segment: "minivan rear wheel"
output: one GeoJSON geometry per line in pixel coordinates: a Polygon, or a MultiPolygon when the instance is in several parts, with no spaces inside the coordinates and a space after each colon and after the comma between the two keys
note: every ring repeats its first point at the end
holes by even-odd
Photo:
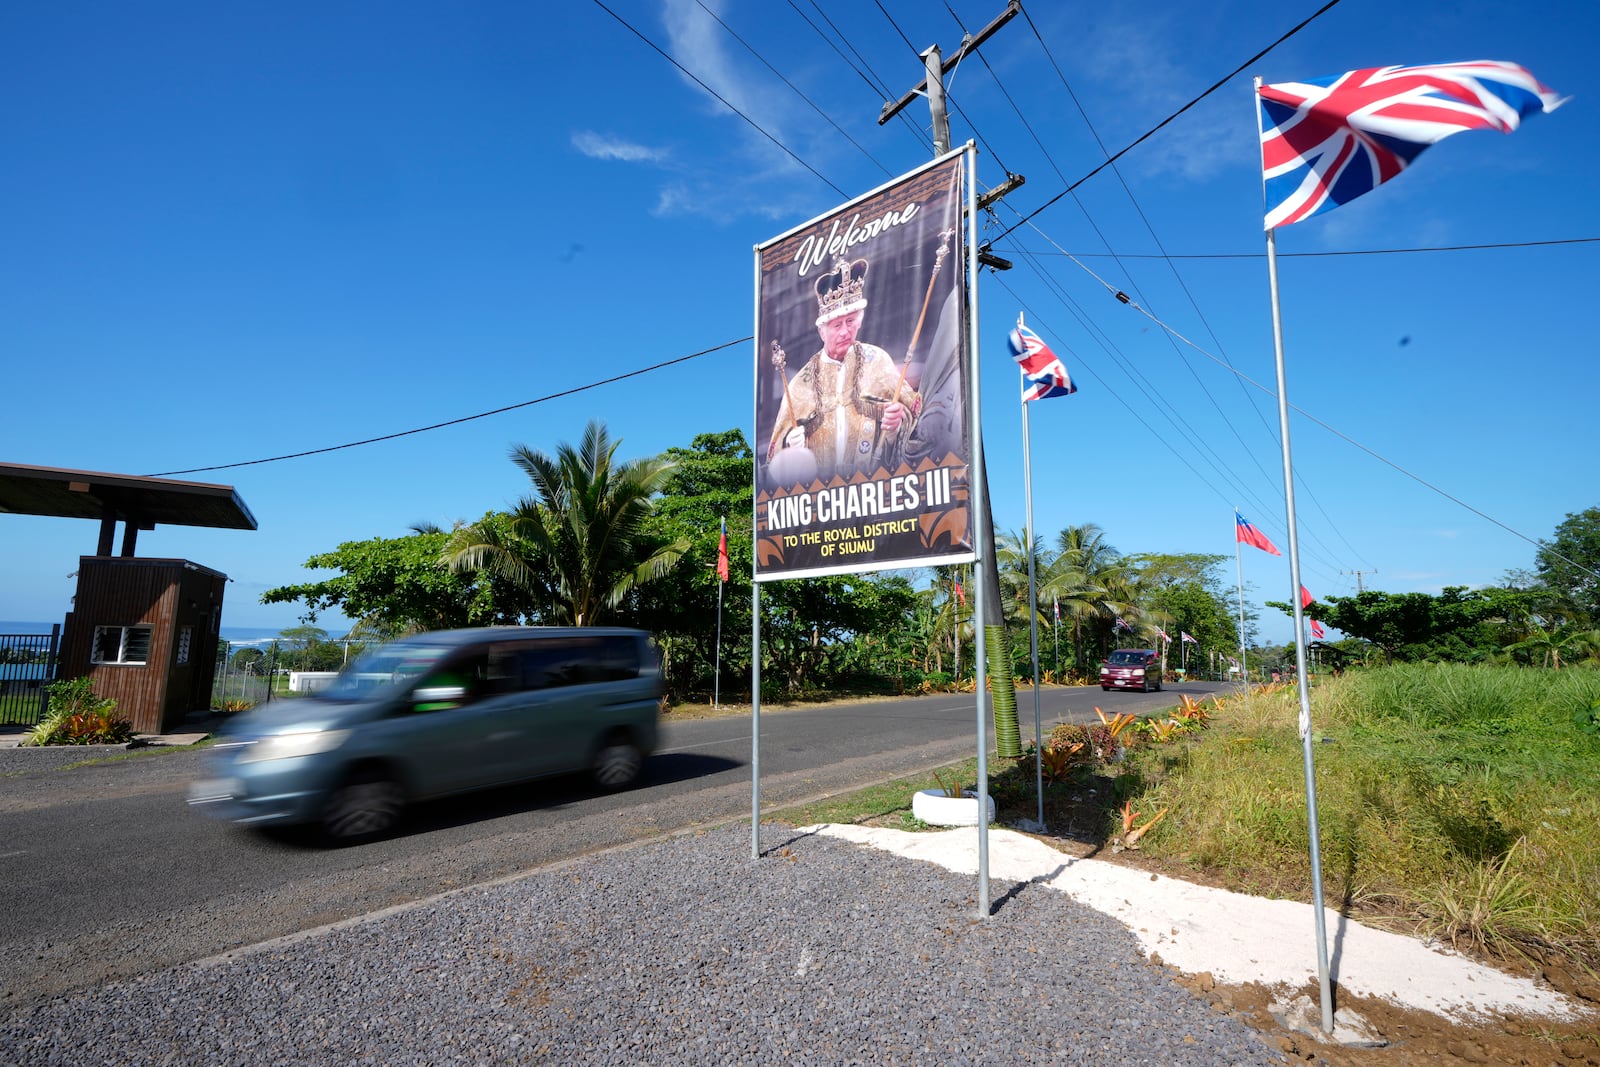
{"type": "Polygon", "coordinates": [[[601,744],[592,762],[592,776],[596,785],[605,790],[621,789],[634,781],[639,775],[644,759],[643,752],[629,735],[614,734],[607,737],[601,744]]]}
{"type": "Polygon", "coordinates": [[[321,826],[326,836],[335,843],[346,844],[373,839],[391,829],[398,820],[404,805],[404,794],[399,784],[380,769],[371,768],[352,772],[329,794],[321,815],[321,826]]]}

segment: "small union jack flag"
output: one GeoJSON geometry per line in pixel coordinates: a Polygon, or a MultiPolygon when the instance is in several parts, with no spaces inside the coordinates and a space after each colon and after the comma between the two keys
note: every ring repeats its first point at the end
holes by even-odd
{"type": "Polygon", "coordinates": [[[1193,637],[1185,632],[1180,631],[1180,641],[1187,643],[1197,643],[1197,639],[1193,637]]]}
{"type": "Polygon", "coordinates": [[[1157,632],[1161,638],[1169,644],[1170,644],[1172,639],[1170,637],[1164,630],[1158,627],[1157,632]]]}
{"type": "Polygon", "coordinates": [[[1132,631],[1133,627],[1122,617],[1118,616],[1115,620],[1114,630],[1121,630],[1132,631]]]}
{"type": "Polygon", "coordinates": [[[1299,222],[1353,200],[1399,174],[1427,147],[1452,134],[1471,129],[1515,130],[1525,115],[1555,110],[1563,101],[1519,64],[1495,61],[1471,61],[1447,64],[1366,68],[1335,76],[1258,87],[1266,205],[1265,229],[1299,222]]]}
{"type": "Polygon", "coordinates": [[[1060,360],[1043,340],[1020,322],[1009,336],[1009,343],[1013,356],[1022,368],[1023,384],[1022,401],[1026,403],[1033,400],[1068,395],[1076,392],[1076,387],[1060,360]]]}

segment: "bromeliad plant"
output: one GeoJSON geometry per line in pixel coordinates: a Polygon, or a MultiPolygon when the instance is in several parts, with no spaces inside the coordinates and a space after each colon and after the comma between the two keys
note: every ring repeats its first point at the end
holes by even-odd
{"type": "Polygon", "coordinates": [[[1042,751],[1040,767],[1042,776],[1047,782],[1054,783],[1066,777],[1073,767],[1085,761],[1081,755],[1085,748],[1085,743],[1081,741],[1066,743],[1052,743],[1042,751]]]}
{"type": "Polygon", "coordinates": [[[23,744],[31,746],[58,745],[119,744],[132,740],[134,731],[131,722],[116,715],[116,701],[95,697],[88,677],[54,682],[47,686],[48,700],[46,716],[24,736],[23,744]]]}
{"type": "Polygon", "coordinates": [[[1142,813],[1133,810],[1131,799],[1124,804],[1122,811],[1122,833],[1112,840],[1112,847],[1114,852],[1126,849],[1135,851],[1138,847],[1137,842],[1165,817],[1169,809],[1163,808],[1141,826],[1135,826],[1136,821],[1142,813]]]}
{"type": "Polygon", "coordinates": [[[1112,738],[1118,738],[1124,729],[1136,721],[1136,716],[1127,712],[1108,717],[1097,705],[1095,710],[1101,721],[1109,731],[1112,738]]]}
{"type": "Polygon", "coordinates": [[[1193,729],[1203,729],[1208,727],[1211,715],[1204,705],[1196,701],[1187,694],[1181,694],[1179,710],[1175,713],[1174,718],[1193,729]]]}

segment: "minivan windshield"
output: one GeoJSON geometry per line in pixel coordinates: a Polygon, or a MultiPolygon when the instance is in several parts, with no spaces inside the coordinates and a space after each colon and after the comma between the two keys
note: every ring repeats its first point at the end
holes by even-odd
{"type": "Polygon", "coordinates": [[[1113,652],[1108,661],[1111,666],[1141,666],[1145,664],[1150,656],[1149,652],[1143,651],[1124,650],[1113,652]]]}
{"type": "Polygon", "coordinates": [[[324,699],[349,702],[385,699],[410,688],[420,676],[430,670],[454,650],[450,647],[407,642],[398,642],[367,651],[345,668],[331,684],[317,695],[324,699]]]}

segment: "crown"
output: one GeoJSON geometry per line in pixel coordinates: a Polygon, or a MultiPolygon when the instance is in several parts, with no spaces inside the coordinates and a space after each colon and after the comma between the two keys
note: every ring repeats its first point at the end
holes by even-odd
{"type": "Polygon", "coordinates": [[[816,283],[816,289],[819,312],[817,320],[818,327],[829,320],[866,308],[867,304],[863,294],[868,262],[863,258],[850,263],[841,258],[837,260],[833,270],[819,277],[816,283]]]}

